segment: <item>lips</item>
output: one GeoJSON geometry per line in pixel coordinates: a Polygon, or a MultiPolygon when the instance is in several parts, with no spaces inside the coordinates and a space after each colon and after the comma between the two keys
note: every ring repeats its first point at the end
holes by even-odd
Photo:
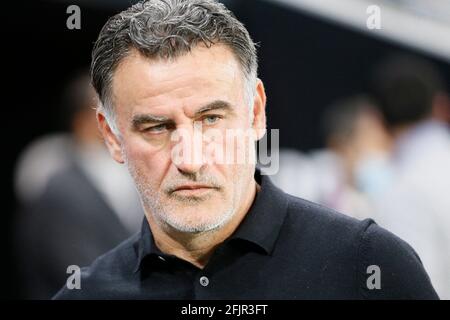
{"type": "Polygon", "coordinates": [[[213,189],[213,187],[206,185],[196,185],[190,184],[192,185],[183,185],[176,188],[175,189],[174,191],[191,190],[211,189],[213,189]]]}
{"type": "Polygon", "coordinates": [[[177,195],[181,197],[200,197],[207,196],[219,188],[210,185],[202,184],[187,184],[185,185],[180,185],[173,189],[172,194],[177,195]]]}

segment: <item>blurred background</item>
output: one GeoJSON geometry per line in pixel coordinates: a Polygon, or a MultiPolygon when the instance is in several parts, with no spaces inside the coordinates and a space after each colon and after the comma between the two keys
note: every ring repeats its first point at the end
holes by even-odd
{"type": "MultiPolygon", "coordinates": [[[[280,170],[272,179],[286,192],[326,205],[358,219],[371,218],[412,245],[419,254],[441,298],[450,298],[450,0],[372,0],[223,0],[226,4],[247,27],[254,40],[259,43],[259,75],[265,85],[268,98],[268,128],[280,129],[280,170]]],[[[5,5],[1,10],[3,119],[3,199],[1,265],[2,282],[1,297],[5,299],[26,298],[47,299],[65,283],[67,265],[86,265],[136,231],[143,219],[136,193],[127,173],[110,159],[97,132],[94,116],[95,96],[88,84],[87,73],[92,45],[107,18],[136,2],[129,0],[42,1],[36,0],[5,5]],[[73,11],[67,12],[67,7],[75,4],[81,9],[80,29],[68,29],[66,23],[73,11]]]]}

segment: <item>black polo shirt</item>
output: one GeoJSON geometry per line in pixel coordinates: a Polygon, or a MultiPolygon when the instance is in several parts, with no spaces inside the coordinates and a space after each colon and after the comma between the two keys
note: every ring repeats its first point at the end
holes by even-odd
{"type": "Polygon", "coordinates": [[[81,269],[81,289],[68,289],[65,285],[54,298],[59,299],[434,299],[438,298],[423,267],[419,258],[412,248],[402,240],[376,225],[372,220],[358,221],[322,206],[288,195],[273,185],[269,179],[257,170],[254,177],[261,186],[250,210],[234,234],[216,249],[205,268],[201,269],[188,262],[162,252],[156,246],[148,224],[144,218],[141,232],[127,240],[113,250],[98,258],[90,267],[81,269]]]}

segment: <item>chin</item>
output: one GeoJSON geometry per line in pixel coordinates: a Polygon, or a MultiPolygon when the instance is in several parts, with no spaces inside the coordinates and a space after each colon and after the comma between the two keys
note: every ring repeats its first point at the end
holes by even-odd
{"type": "MultiPolygon", "coordinates": [[[[190,233],[198,233],[211,231],[219,229],[225,225],[231,220],[232,216],[228,214],[217,217],[214,219],[202,219],[205,214],[208,215],[210,211],[202,215],[199,215],[197,211],[192,214],[192,219],[189,219],[189,221],[175,221],[170,219],[165,222],[174,229],[181,232],[190,233]]],[[[184,212],[183,215],[190,214],[185,212],[184,212]]]]}

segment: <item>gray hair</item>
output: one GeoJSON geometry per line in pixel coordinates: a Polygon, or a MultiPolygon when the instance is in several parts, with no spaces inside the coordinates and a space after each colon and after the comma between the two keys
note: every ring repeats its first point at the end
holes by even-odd
{"type": "Polygon", "coordinates": [[[242,68],[245,84],[246,103],[251,107],[253,103],[257,78],[257,58],[256,47],[244,25],[222,4],[214,0],[150,0],[137,3],[124,11],[110,18],[103,27],[93,48],[91,70],[92,83],[99,97],[100,103],[99,107],[114,132],[118,135],[112,98],[112,80],[114,71],[122,60],[134,49],[149,58],[173,59],[187,53],[198,44],[202,43],[208,47],[218,43],[225,44],[231,49],[242,68]]]}

